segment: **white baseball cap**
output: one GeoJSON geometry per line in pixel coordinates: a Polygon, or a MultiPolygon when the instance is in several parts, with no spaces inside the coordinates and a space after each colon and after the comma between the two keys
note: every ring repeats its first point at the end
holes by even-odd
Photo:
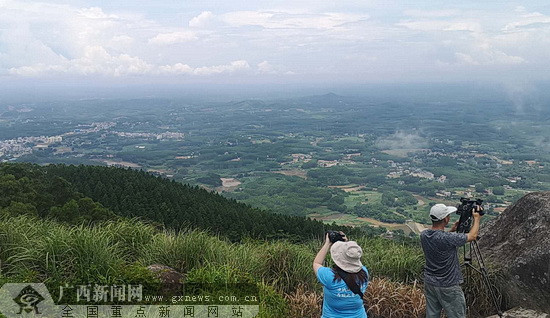
{"type": "Polygon", "coordinates": [[[456,209],[458,208],[451,206],[447,206],[443,204],[435,204],[430,210],[430,216],[433,222],[434,221],[440,221],[442,220],[450,214],[458,210],[456,209]]]}

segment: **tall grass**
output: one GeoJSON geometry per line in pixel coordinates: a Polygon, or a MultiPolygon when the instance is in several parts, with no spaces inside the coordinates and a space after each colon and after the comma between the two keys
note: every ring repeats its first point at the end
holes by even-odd
{"type": "Polygon", "coordinates": [[[31,271],[36,273],[37,278],[43,281],[72,281],[85,283],[101,279],[104,283],[112,275],[116,267],[122,264],[122,254],[118,248],[117,243],[112,240],[110,232],[100,228],[80,226],[76,227],[68,227],[52,221],[42,220],[22,216],[0,222],[0,235],[7,239],[2,241],[0,249],[3,260],[3,270],[8,274],[18,274],[31,271]]]}
{"type": "Polygon", "coordinates": [[[190,230],[177,233],[170,231],[159,232],[153,236],[151,241],[143,245],[141,249],[141,261],[145,264],[152,264],[156,263],[166,265],[184,273],[196,267],[204,266],[209,263],[218,264],[225,264],[229,254],[231,253],[231,244],[219,238],[200,231],[190,230]]]}
{"type": "MultiPolygon", "coordinates": [[[[315,312],[321,287],[312,271],[312,263],[316,253],[321,246],[321,242],[311,241],[298,244],[282,241],[260,241],[248,240],[239,244],[196,230],[173,231],[160,229],[135,219],[125,219],[103,223],[92,226],[70,226],[53,221],[24,216],[0,219],[0,262],[4,281],[16,277],[23,280],[46,282],[52,293],[63,284],[109,284],[142,282],[154,290],[153,276],[147,273],[146,266],[156,264],[170,266],[192,280],[217,281],[251,280],[260,286],[260,293],[264,299],[261,303],[261,317],[287,317],[292,308],[288,303],[294,303],[305,297],[306,301],[302,305],[303,315],[307,316],[305,312],[315,312]],[[282,295],[287,295],[286,302],[282,295]]],[[[364,251],[363,261],[369,270],[371,277],[383,276],[395,281],[408,282],[418,277],[423,259],[419,248],[379,238],[356,238],[364,251]]]]}
{"type": "Polygon", "coordinates": [[[410,283],[419,280],[425,261],[420,245],[412,246],[407,243],[401,243],[377,237],[371,238],[362,237],[357,239],[357,243],[362,247],[363,251],[362,261],[367,267],[371,276],[386,277],[396,281],[410,283]]]}

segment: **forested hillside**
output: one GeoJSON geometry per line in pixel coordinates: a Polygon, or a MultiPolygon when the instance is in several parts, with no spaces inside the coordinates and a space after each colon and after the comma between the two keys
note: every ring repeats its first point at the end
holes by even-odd
{"type": "MultiPolygon", "coordinates": [[[[140,171],[110,167],[90,166],[74,166],[58,165],[42,166],[27,164],[1,164],[0,169],[0,208],[4,214],[16,215],[23,214],[30,214],[42,217],[52,217],[58,220],[73,223],[85,221],[94,222],[119,217],[139,217],[146,220],[160,223],[171,229],[197,228],[223,235],[232,240],[239,240],[245,237],[260,238],[286,238],[296,241],[322,236],[327,227],[323,223],[305,218],[278,214],[253,208],[200,188],[186,185],[140,171]]],[[[358,229],[342,228],[351,233],[358,233],[358,229]]]]}

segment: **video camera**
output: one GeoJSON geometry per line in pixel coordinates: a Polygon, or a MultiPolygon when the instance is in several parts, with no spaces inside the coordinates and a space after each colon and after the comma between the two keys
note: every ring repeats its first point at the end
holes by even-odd
{"type": "Polygon", "coordinates": [[[457,207],[456,213],[460,216],[459,223],[457,229],[457,233],[467,233],[470,231],[472,224],[472,213],[473,209],[477,207],[481,207],[480,211],[477,212],[481,215],[484,215],[483,206],[482,207],[483,200],[479,199],[471,200],[467,198],[461,198],[460,201],[461,202],[457,207]]]}

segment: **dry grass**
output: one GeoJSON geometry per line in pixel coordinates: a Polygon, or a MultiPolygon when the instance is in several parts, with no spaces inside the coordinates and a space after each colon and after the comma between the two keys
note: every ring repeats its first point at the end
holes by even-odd
{"type": "Polygon", "coordinates": [[[378,278],[374,278],[370,283],[365,295],[365,299],[368,306],[368,315],[372,318],[410,318],[423,317],[425,314],[425,307],[426,303],[423,291],[420,287],[415,284],[405,284],[394,282],[384,279],[378,278]]]}
{"type": "Polygon", "coordinates": [[[322,306],[322,294],[314,291],[310,291],[305,287],[307,286],[299,285],[295,292],[294,292],[285,296],[290,308],[289,317],[312,318],[317,318],[321,316],[322,306]]]}
{"type": "MultiPolygon", "coordinates": [[[[369,284],[365,297],[365,303],[368,309],[368,316],[371,318],[410,318],[423,317],[425,314],[425,300],[423,290],[418,286],[393,282],[386,279],[378,278],[374,278],[369,284]]],[[[322,294],[317,292],[308,291],[304,286],[299,286],[295,292],[285,295],[290,307],[290,317],[302,318],[317,317],[321,317],[322,299],[322,294]]]]}

